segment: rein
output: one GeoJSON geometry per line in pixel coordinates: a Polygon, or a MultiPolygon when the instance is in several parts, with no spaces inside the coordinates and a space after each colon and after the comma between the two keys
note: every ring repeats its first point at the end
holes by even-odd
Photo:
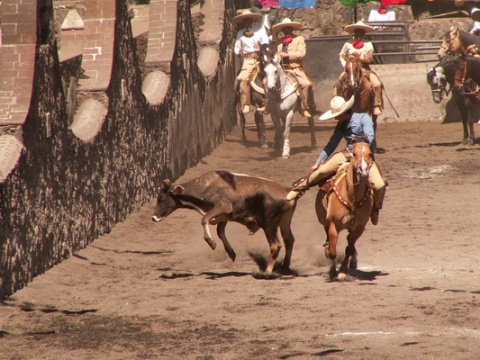
{"type": "MultiPolygon", "coordinates": [[[[367,200],[371,194],[371,186],[368,181],[365,187],[366,190],[363,198],[359,201],[350,201],[349,199],[345,199],[340,193],[337,187],[337,182],[339,183],[344,177],[347,184],[348,189],[348,177],[347,179],[348,172],[353,171],[353,164],[350,164],[347,171],[342,173],[340,179],[334,178],[327,180],[330,184],[332,190],[336,196],[339,201],[348,209],[352,216],[350,224],[350,228],[352,226],[355,220],[355,215],[357,208],[361,207],[367,200]]],[[[359,180],[357,183],[353,184],[355,186],[361,182],[359,180]]],[[[349,192],[347,188],[347,193],[349,192]]]]}
{"type": "Polygon", "coordinates": [[[478,96],[480,92],[480,88],[478,87],[474,90],[467,84],[465,82],[467,76],[468,66],[467,62],[465,61],[464,63],[463,72],[461,77],[456,77],[455,76],[454,83],[459,83],[460,85],[456,87],[461,88],[462,95],[473,95],[476,97],[478,96]],[[466,89],[467,91],[464,90],[466,89]]]}

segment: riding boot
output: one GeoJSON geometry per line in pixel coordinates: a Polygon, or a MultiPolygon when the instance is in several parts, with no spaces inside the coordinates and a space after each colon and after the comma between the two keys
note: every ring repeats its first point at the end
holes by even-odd
{"type": "Polygon", "coordinates": [[[383,203],[384,198],[386,190],[386,186],[382,188],[374,191],[373,198],[373,206],[371,214],[371,221],[373,225],[377,225],[378,224],[379,216],[379,211],[382,209],[383,203]]]}
{"type": "Polygon", "coordinates": [[[373,115],[378,115],[382,114],[382,105],[383,101],[382,88],[381,86],[378,86],[374,88],[375,99],[374,100],[374,106],[373,115]]]}
{"type": "Polygon", "coordinates": [[[240,84],[241,99],[242,111],[243,113],[247,113],[250,112],[250,85],[249,81],[243,80],[240,84]]]}
{"type": "Polygon", "coordinates": [[[319,172],[320,167],[313,172],[297,180],[292,184],[293,188],[287,195],[287,200],[291,200],[294,199],[299,198],[308,190],[313,186],[317,185],[322,179],[318,179],[319,172]]]}

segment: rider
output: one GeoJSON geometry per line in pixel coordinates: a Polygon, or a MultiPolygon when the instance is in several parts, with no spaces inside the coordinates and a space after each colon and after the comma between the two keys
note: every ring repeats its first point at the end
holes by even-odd
{"type": "MultiPolygon", "coordinates": [[[[354,95],[347,102],[343,97],[335,96],[331,101],[329,110],[319,117],[319,120],[327,120],[335,118],[338,122],[328,143],[318,157],[315,163],[310,169],[310,173],[307,178],[303,178],[296,181],[294,187],[287,196],[289,200],[294,199],[300,196],[312,186],[316,185],[322,180],[335,173],[341,165],[350,160],[348,152],[342,151],[337,152],[330,156],[335,150],[343,137],[347,142],[347,149],[352,150],[354,141],[368,141],[369,145],[373,148],[374,132],[372,118],[366,113],[354,113],[351,109],[354,102],[354,95]]],[[[379,211],[381,209],[385,193],[386,184],[376,163],[374,162],[369,172],[369,180],[374,189],[374,204],[371,215],[371,222],[375,225],[378,223],[379,211]]]]}
{"type": "Polygon", "coordinates": [[[264,26],[254,26],[254,22],[263,18],[262,14],[254,13],[247,9],[240,14],[234,17],[234,22],[238,24],[242,23],[245,29],[238,31],[236,41],[234,47],[234,51],[236,55],[243,59],[243,63],[240,72],[235,79],[240,82],[241,102],[242,113],[246,113],[250,112],[250,84],[259,68],[260,62],[259,54],[261,45],[270,44],[270,39],[264,26]]]}
{"type": "MultiPolygon", "coordinates": [[[[382,112],[382,84],[376,74],[371,70],[369,65],[373,60],[374,47],[371,41],[365,41],[365,34],[376,30],[362,21],[358,21],[357,23],[349,25],[344,28],[345,32],[353,33],[353,41],[346,42],[343,46],[339,54],[339,59],[343,68],[347,62],[344,57],[348,58],[353,57],[359,58],[361,63],[366,71],[365,72],[371,83],[375,94],[373,115],[380,115],[382,112]]],[[[346,74],[344,70],[340,76],[336,85],[335,86],[334,95],[341,95],[341,85],[344,81],[346,74]]]]}
{"type": "Polygon", "coordinates": [[[310,111],[314,111],[313,95],[312,92],[313,83],[302,66],[302,60],[306,54],[306,45],[304,37],[293,33],[293,30],[303,28],[302,24],[298,22],[295,22],[288,18],[284,18],[280,23],[273,25],[272,32],[276,34],[281,31],[284,36],[278,39],[277,54],[284,69],[293,74],[300,87],[299,95],[301,102],[301,114],[306,117],[312,117],[310,111]]]}

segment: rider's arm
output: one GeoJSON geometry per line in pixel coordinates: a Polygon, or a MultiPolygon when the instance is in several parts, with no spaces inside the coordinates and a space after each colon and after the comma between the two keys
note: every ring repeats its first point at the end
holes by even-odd
{"type": "Polygon", "coordinates": [[[317,159],[316,164],[320,164],[326,160],[327,160],[329,156],[333,153],[342,139],[343,135],[339,125],[337,124],[333,133],[329,141],[320,154],[317,159]]]}
{"type": "Polygon", "coordinates": [[[241,56],[242,54],[242,49],[241,42],[240,40],[243,34],[243,31],[237,33],[237,37],[234,46],[234,52],[237,56],[241,56]]]}

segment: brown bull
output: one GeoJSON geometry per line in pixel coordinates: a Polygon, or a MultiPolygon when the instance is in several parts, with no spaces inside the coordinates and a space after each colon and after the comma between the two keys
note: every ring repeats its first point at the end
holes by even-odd
{"type": "Polygon", "coordinates": [[[234,174],[224,171],[212,171],[184,184],[172,184],[169,180],[165,180],[159,191],[157,202],[152,218],[155,221],[160,221],[177,209],[182,208],[197,210],[202,216],[201,223],[204,229],[204,240],[215,250],[216,244],[211,235],[209,225],[217,225],[217,234],[222,241],[225,249],[229,256],[234,262],[236,255],[225,235],[225,229],[228,221],[233,221],[245,225],[253,233],[261,227],[264,231],[270,247],[270,257],[265,272],[271,274],[282,245],[277,235],[279,227],[285,246],[285,256],[281,272],[289,270],[293,246],[295,240],[291,228],[291,222],[296,206],[296,201],[289,201],[285,198],[291,188],[271,180],[245,175],[234,174]]]}

